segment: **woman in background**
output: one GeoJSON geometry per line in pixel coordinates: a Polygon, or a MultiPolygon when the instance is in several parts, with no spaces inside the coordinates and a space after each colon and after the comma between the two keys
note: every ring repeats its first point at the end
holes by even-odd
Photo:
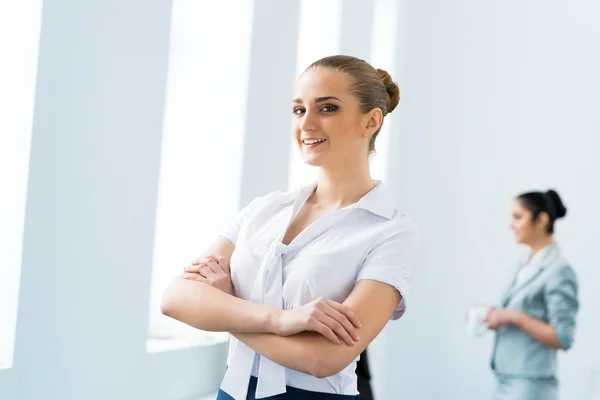
{"type": "Polygon", "coordinates": [[[504,296],[500,308],[490,307],[486,320],[488,328],[496,331],[491,366],[498,380],[494,400],[554,400],[558,398],[557,365],[556,350],[568,350],[573,343],[575,328],[575,319],[578,309],[578,286],[575,272],[563,257],[553,238],[555,220],[566,216],[566,209],[557,193],[553,189],[546,192],[531,192],[522,194],[513,201],[511,227],[518,243],[528,246],[531,250],[528,258],[520,265],[512,284],[504,296]]]}

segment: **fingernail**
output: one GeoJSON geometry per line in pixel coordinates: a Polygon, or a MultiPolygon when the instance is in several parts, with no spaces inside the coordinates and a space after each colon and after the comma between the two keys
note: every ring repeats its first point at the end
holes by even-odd
{"type": "Polygon", "coordinates": [[[358,341],[360,340],[360,336],[357,334],[355,338],[357,342],[358,341]]]}

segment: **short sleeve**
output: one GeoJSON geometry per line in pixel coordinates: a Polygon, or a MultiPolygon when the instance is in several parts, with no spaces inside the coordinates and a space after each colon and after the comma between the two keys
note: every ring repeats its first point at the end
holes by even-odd
{"type": "Polygon", "coordinates": [[[256,213],[256,210],[266,205],[271,200],[282,192],[272,192],[264,196],[258,197],[254,199],[240,211],[236,215],[225,229],[226,230],[220,232],[220,235],[228,239],[235,245],[238,239],[239,234],[242,228],[252,214],[256,213]]]}
{"type": "Polygon", "coordinates": [[[225,237],[235,245],[237,241],[240,231],[249,214],[251,214],[251,211],[256,204],[257,198],[250,202],[250,203],[237,213],[235,217],[229,224],[220,234],[220,235],[225,237]]]}
{"type": "Polygon", "coordinates": [[[549,280],[546,285],[545,291],[548,313],[548,319],[550,323],[554,328],[561,346],[564,350],[568,350],[573,344],[576,322],[576,315],[579,309],[578,292],[578,285],[574,270],[570,267],[563,267],[556,272],[549,280]]]}
{"type": "Polygon", "coordinates": [[[393,321],[399,319],[404,313],[406,308],[409,286],[411,278],[415,265],[417,257],[419,244],[419,238],[417,229],[414,224],[410,223],[390,234],[373,247],[367,256],[358,275],[357,280],[373,280],[389,284],[398,290],[402,296],[402,299],[391,318],[393,321]]]}

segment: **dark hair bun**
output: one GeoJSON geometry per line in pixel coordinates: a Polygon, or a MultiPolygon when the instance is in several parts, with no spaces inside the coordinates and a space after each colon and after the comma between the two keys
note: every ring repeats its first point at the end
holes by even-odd
{"type": "Polygon", "coordinates": [[[398,104],[400,100],[400,89],[397,83],[394,82],[388,72],[382,69],[377,69],[381,79],[385,86],[388,95],[386,101],[387,113],[391,113],[395,109],[398,104]]]}
{"type": "Polygon", "coordinates": [[[556,211],[556,219],[561,218],[565,216],[567,212],[567,209],[564,205],[560,197],[556,191],[551,189],[546,192],[546,194],[554,206],[554,207],[556,211]]]}

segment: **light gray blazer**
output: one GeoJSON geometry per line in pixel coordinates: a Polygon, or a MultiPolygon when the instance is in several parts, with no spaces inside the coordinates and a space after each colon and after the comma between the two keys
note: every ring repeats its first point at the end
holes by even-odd
{"type": "MultiPolygon", "coordinates": [[[[541,261],[541,267],[534,276],[519,285],[515,285],[516,277],[503,297],[501,307],[520,310],[536,318],[550,323],[555,328],[560,343],[565,350],[569,349],[573,343],[575,328],[575,321],[579,306],[578,297],[578,285],[575,272],[563,258],[557,245],[553,244],[541,261]]],[[[556,350],[543,345],[516,327],[510,325],[500,329],[496,332],[491,363],[492,369],[498,374],[526,378],[556,378],[556,350]]]]}

